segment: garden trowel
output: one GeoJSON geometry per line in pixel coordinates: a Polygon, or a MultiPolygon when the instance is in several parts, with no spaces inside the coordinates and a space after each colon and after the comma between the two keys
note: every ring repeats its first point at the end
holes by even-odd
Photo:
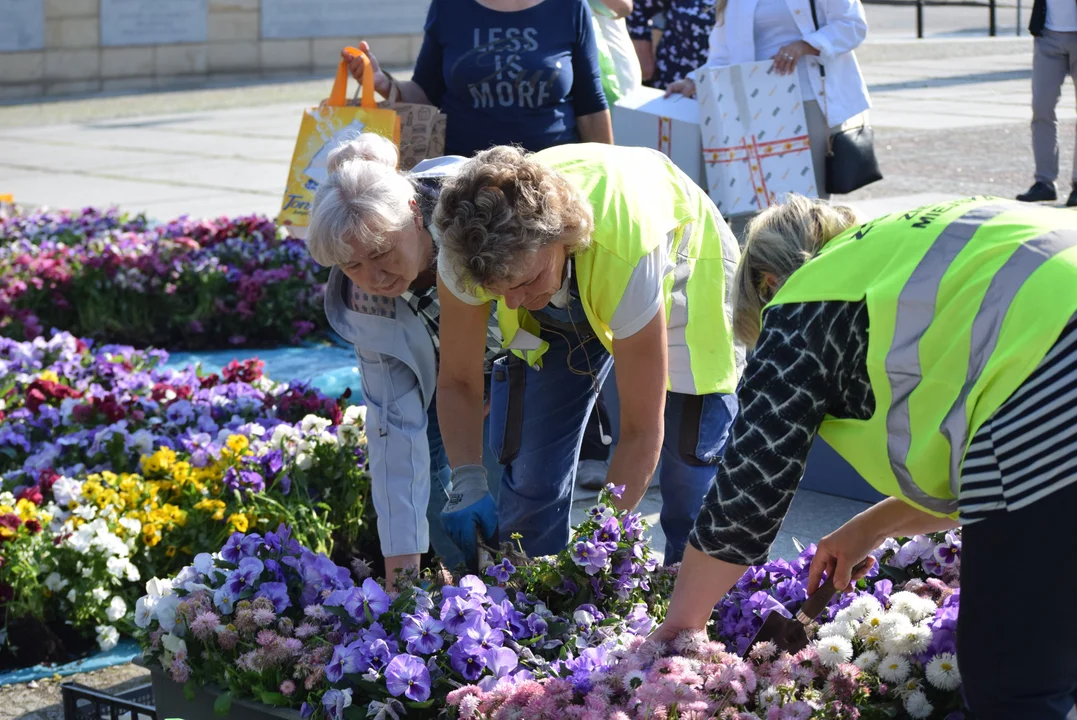
{"type": "MultiPolygon", "coordinates": [[[[828,577],[820,586],[801,606],[793,618],[786,618],[777,612],[771,611],[743,655],[747,657],[753,647],[758,643],[772,641],[780,651],[795,653],[804,648],[809,644],[806,628],[826,607],[836,592],[832,579],[828,577]]],[[[853,576],[865,567],[869,561],[866,557],[862,562],[855,566],[852,571],[853,576]]]]}

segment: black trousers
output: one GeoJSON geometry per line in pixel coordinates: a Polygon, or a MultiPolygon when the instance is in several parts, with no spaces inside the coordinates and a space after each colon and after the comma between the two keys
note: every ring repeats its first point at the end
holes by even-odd
{"type": "Polygon", "coordinates": [[[963,528],[960,612],[958,620],[959,666],[969,707],[977,720],[1077,720],[1077,518],[1077,482],[1020,510],[995,514],[963,528]]]}

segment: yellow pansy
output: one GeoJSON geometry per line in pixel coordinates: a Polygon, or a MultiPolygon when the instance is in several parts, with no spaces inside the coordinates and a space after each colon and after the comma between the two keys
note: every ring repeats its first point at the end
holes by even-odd
{"type": "Polygon", "coordinates": [[[37,514],[37,506],[32,502],[26,499],[19,499],[16,504],[15,510],[19,517],[23,522],[35,518],[37,514]]]}
{"type": "Polygon", "coordinates": [[[194,509],[211,514],[213,520],[220,521],[224,519],[224,514],[226,506],[225,502],[218,499],[207,499],[202,500],[195,504],[194,509]]]}
{"type": "Polygon", "coordinates": [[[235,434],[230,436],[229,436],[226,442],[227,447],[234,453],[239,454],[246,450],[249,446],[249,442],[247,437],[242,435],[235,434]]]}
{"type": "Polygon", "coordinates": [[[60,379],[57,373],[50,369],[51,370],[46,370],[39,374],[39,378],[43,380],[55,383],[58,383],[60,379]]]}
{"type": "Polygon", "coordinates": [[[151,523],[144,524],[142,529],[143,543],[148,547],[154,547],[160,542],[161,538],[160,532],[157,526],[151,523]]]}
{"type": "Polygon", "coordinates": [[[247,517],[240,513],[234,513],[228,517],[228,522],[232,529],[233,530],[242,533],[247,532],[249,525],[247,517]]]}

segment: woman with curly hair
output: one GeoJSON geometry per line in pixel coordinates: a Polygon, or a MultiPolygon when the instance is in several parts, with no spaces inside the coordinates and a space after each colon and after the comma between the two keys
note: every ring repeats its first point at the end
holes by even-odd
{"type": "MultiPolygon", "coordinates": [[[[446,531],[461,545],[479,531],[488,539],[496,533],[488,511],[493,505],[482,463],[482,354],[485,320],[494,301],[508,357],[496,361],[491,382],[490,444],[504,466],[497,509],[501,540],[520,533],[524,550],[532,556],[559,552],[569,541],[572,476],[586,419],[615,358],[621,403],[620,441],[611,461],[609,478],[626,487],[619,506],[633,509],[643,496],[661,457],[662,526],[667,538],[665,562],[678,562],[737,409],[733,394],[742,357],[735,353],[728,293],[739,255],[736,241],[709,198],[663,155],[650,149],[584,144],[551,148],[529,156],[512,147],[498,147],[479,154],[446,183],[435,211],[442,318],[438,408],[446,451],[453,471],[453,490],[441,518],[446,531]]],[[[601,549],[582,548],[580,557],[601,549]]]]}

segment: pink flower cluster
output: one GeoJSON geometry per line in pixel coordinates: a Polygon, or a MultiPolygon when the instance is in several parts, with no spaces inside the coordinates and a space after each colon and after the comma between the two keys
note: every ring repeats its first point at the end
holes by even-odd
{"type": "Polygon", "coordinates": [[[857,705],[871,693],[858,667],[847,663],[827,668],[812,647],[793,655],[779,652],[771,642],[756,646],[747,660],[730,652],[724,644],[709,640],[703,633],[683,634],[668,647],[637,636],[610,654],[611,662],[592,671],[588,680],[581,684],[581,677],[518,681],[504,679],[487,691],[471,684],[449,693],[447,700],[464,720],[498,720],[521,717],[537,720],[626,720],[675,717],[681,720],[701,720],[705,718],[787,720],[823,716],[854,719],[860,716],[857,705]]]}

